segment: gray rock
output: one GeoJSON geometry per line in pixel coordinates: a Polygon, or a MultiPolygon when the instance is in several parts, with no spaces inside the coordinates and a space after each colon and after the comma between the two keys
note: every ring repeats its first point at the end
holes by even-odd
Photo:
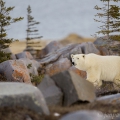
{"type": "Polygon", "coordinates": [[[38,75],[38,71],[37,71],[39,67],[41,67],[40,63],[35,60],[31,60],[27,58],[20,58],[22,59],[18,59],[24,62],[27,67],[27,68],[29,72],[30,73],[34,75],[38,75]],[[29,66],[30,64],[30,68],[29,66]]]}
{"type": "Polygon", "coordinates": [[[109,95],[97,98],[96,100],[97,102],[101,102],[107,104],[120,104],[120,93],[112,95],[109,95]]]}
{"type": "Polygon", "coordinates": [[[38,88],[38,90],[39,88],[42,93],[47,103],[47,105],[51,106],[56,105],[62,105],[63,94],[60,89],[56,86],[53,80],[47,75],[43,78],[43,79],[41,83],[37,86],[38,88]]]}
{"type": "Polygon", "coordinates": [[[1,50],[6,53],[11,53],[10,59],[11,58],[12,60],[16,59],[16,57],[12,52],[10,48],[6,48],[1,50]]]}
{"type": "Polygon", "coordinates": [[[45,69],[46,69],[46,74],[50,75],[51,76],[60,72],[66,71],[67,70],[71,67],[71,63],[70,60],[69,60],[66,58],[62,58],[60,59],[56,62],[52,63],[48,65],[47,65],[45,69]]]}
{"type": "Polygon", "coordinates": [[[52,52],[54,52],[62,47],[62,43],[61,45],[58,41],[53,41],[49,43],[45,48],[41,50],[40,55],[39,54],[40,58],[41,58],[48,54],[52,52]]]}
{"type": "Polygon", "coordinates": [[[116,115],[114,119],[115,120],[120,120],[120,114],[119,113],[117,114],[116,115]]]}
{"type": "Polygon", "coordinates": [[[40,114],[44,114],[49,115],[49,111],[43,96],[39,89],[38,89],[35,87],[34,86],[22,83],[4,82],[6,83],[2,82],[4,83],[0,83],[0,107],[4,107],[8,106],[12,107],[16,106],[21,107],[26,107],[40,114]]]}
{"type": "Polygon", "coordinates": [[[43,57],[45,58],[38,60],[41,64],[47,64],[55,62],[60,59],[63,58],[70,58],[70,54],[68,53],[78,44],[69,44],[71,45],[67,45],[67,46],[62,48],[50,53],[43,57]]]}
{"type": "Polygon", "coordinates": [[[71,60],[70,56],[71,54],[75,54],[86,53],[84,54],[93,53],[100,54],[99,50],[98,50],[92,42],[87,42],[89,43],[75,44],[70,44],[62,48],[50,53],[45,56],[43,56],[45,57],[39,60],[38,61],[42,64],[47,64],[55,62],[60,59],[63,58],[69,58],[67,59],[71,60]]]}
{"type": "Polygon", "coordinates": [[[31,81],[29,73],[25,64],[22,60],[7,60],[9,61],[2,62],[0,65],[0,73],[4,74],[6,76],[7,80],[8,81],[23,82],[30,84],[31,84],[31,81]]]}
{"type": "Polygon", "coordinates": [[[85,42],[87,43],[82,43],[81,45],[81,49],[83,54],[87,54],[91,53],[100,54],[99,50],[98,50],[92,42],[85,42]]]}
{"type": "Polygon", "coordinates": [[[16,58],[18,59],[22,58],[26,58],[33,59],[33,57],[30,52],[26,52],[28,51],[24,52],[23,52],[16,54],[16,58]]]}
{"type": "Polygon", "coordinates": [[[49,56],[46,56],[45,58],[38,60],[39,63],[43,65],[43,64],[46,65],[52,62],[53,62],[57,61],[61,54],[57,53],[59,54],[55,53],[51,53],[53,54],[49,56]]]}
{"type": "Polygon", "coordinates": [[[45,50],[47,54],[51,52],[53,52],[61,48],[63,46],[57,41],[53,41],[49,43],[45,48],[45,50]]]}
{"type": "Polygon", "coordinates": [[[66,72],[62,72],[51,77],[55,82],[58,87],[62,90],[64,98],[63,105],[65,106],[69,106],[79,101],[85,101],[92,102],[94,101],[96,97],[95,95],[95,91],[94,86],[90,82],[85,80],[75,73],[71,71],[64,71],[66,72]]]}
{"type": "Polygon", "coordinates": [[[107,37],[108,36],[103,36],[105,37],[100,37],[95,40],[94,43],[95,45],[100,46],[106,45],[108,42],[106,41],[107,37]]]}
{"type": "Polygon", "coordinates": [[[109,120],[109,116],[108,118],[104,118],[104,116],[101,112],[95,111],[89,111],[85,110],[87,111],[83,110],[85,111],[79,111],[70,113],[62,117],[60,120],[109,120]]]}

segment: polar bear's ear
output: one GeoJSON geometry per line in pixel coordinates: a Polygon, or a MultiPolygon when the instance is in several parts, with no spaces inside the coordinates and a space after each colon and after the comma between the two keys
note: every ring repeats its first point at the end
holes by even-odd
{"type": "Polygon", "coordinates": [[[71,58],[73,58],[73,56],[75,55],[71,54],[71,58]]]}

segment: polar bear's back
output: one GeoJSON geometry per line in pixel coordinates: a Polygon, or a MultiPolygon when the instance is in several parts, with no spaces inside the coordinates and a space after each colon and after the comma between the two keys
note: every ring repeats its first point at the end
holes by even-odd
{"type": "Polygon", "coordinates": [[[86,55],[86,57],[88,59],[85,59],[90,61],[86,61],[86,64],[91,66],[88,67],[91,67],[97,70],[97,68],[99,73],[100,71],[101,79],[106,80],[110,80],[112,81],[116,76],[120,76],[120,57],[118,56],[102,56],[94,54],[90,54],[86,55]]]}

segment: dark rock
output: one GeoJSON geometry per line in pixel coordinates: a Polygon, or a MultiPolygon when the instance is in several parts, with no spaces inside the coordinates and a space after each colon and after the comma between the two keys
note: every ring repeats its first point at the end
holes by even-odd
{"type": "Polygon", "coordinates": [[[55,62],[52,64],[47,65],[46,68],[46,74],[50,75],[51,76],[60,72],[67,70],[71,67],[71,62],[66,58],[61,58],[59,61],[55,62]]]}
{"type": "Polygon", "coordinates": [[[46,101],[49,106],[58,105],[62,105],[62,102],[63,94],[60,89],[56,86],[53,80],[47,75],[43,78],[43,79],[41,83],[37,86],[38,88],[38,90],[39,88],[42,93],[46,101]]]}
{"type": "Polygon", "coordinates": [[[118,113],[119,114],[115,114],[114,117],[115,117],[114,120],[120,120],[120,114],[118,113]]]}
{"type": "Polygon", "coordinates": [[[94,101],[96,97],[95,96],[95,91],[94,86],[90,82],[85,80],[75,73],[71,71],[64,71],[66,72],[62,72],[51,77],[55,82],[58,87],[62,90],[64,98],[62,99],[64,100],[63,103],[64,106],[69,106],[79,101],[85,101],[92,102],[94,101]]]}
{"type": "Polygon", "coordinates": [[[100,55],[104,55],[102,56],[106,55],[109,55],[109,52],[106,47],[100,46],[96,46],[99,51],[100,51],[100,55]]]}
{"type": "Polygon", "coordinates": [[[87,54],[91,53],[100,54],[99,50],[98,50],[92,42],[85,42],[87,43],[82,43],[81,45],[81,49],[83,54],[87,54]]]}
{"type": "Polygon", "coordinates": [[[105,104],[120,104],[120,94],[118,93],[119,94],[109,95],[97,98],[96,100],[97,102],[101,102],[105,104]]]}
{"type": "Polygon", "coordinates": [[[23,58],[33,59],[33,57],[30,52],[26,52],[28,51],[24,52],[23,52],[16,54],[16,58],[18,59],[23,58]]]}
{"type": "Polygon", "coordinates": [[[31,85],[29,85],[22,83],[12,83],[6,82],[4,83],[0,83],[0,107],[7,107],[7,106],[11,107],[15,107],[15,106],[28,108],[35,111],[36,112],[40,114],[44,114],[49,115],[49,111],[43,96],[39,89],[38,89],[35,87],[31,85]]]}
{"type": "Polygon", "coordinates": [[[11,58],[12,60],[16,59],[16,57],[12,52],[10,48],[6,48],[1,50],[6,53],[11,53],[10,59],[11,58]]]}
{"type": "Polygon", "coordinates": [[[23,82],[31,84],[31,81],[29,73],[25,64],[22,60],[7,60],[9,61],[2,62],[0,65],[0,73],[5,75],[7,79],[7,81],[8,81],[23,82]]]}
{"type": "Polygon", "coordinates": [[[39,57],[40,55],[40,59],[41,58],[48,54],[49,53],[54,52],[62,47],[62,43],[61,45],[60,43],[56,41],[54,41],[50,42],[43,50],[41,50],[39,57]]]}
{"type": "Polygon", "coordinates": [[[66,115],[61,118],[60,120],[109,120],[109,118],[104,118],[103,114],[101,112],[95,111],[76,111],[78,112],[73,112],[66,115]]]}

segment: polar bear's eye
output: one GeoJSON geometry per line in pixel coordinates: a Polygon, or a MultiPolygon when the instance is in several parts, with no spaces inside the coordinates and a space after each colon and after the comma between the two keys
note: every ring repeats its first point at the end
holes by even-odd
{"type": "Polygon", "coordinates": [[[85,57],[83,54],[83,59],[85,57]]]}
{"type": "Polygon", "coordinates": [[[78,57],[77,59],[79,59],[78,57]]]}

